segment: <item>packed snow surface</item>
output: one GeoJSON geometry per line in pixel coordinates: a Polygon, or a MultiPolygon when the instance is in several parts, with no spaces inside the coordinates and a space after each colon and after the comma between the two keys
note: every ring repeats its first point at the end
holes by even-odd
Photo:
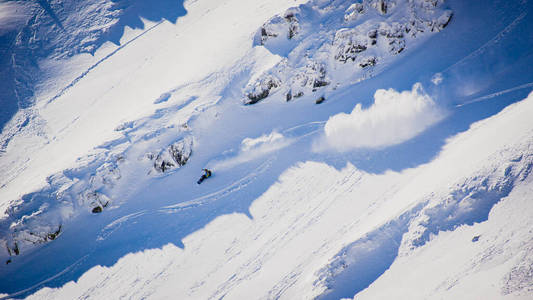
{"type": "Polygon", "coordinates": [[[419,299],[436,298],[531,299],[533,295],[533,177],[533,72],[527,67],[533,64],[533,5],[529,1],[389,0],[227,0],[151,1],[93,0],[88,1],[52,0],[0,2],[0,127],[0,298],[65,299],[171,298],[188,299],[341,299],[419,299]],[[212,176],[197,184],[204,168],[212,170],[212,176]]]}

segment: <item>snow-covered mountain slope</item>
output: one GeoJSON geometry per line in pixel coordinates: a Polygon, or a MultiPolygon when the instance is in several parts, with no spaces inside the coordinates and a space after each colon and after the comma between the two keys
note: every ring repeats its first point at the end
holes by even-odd
{"type": "MultiPolygon", "coordinates": [[[[227,64],[234,64],[235,57],[244,57],[232,73],[243,72],[251,68],[265,68],[254,64],[271,64],[280,58],[267,53],[263,48],[248,50],[248,55],[228,52],[225,60],[221,54],[225,43],[228,50],[236,45],[250,43],[250,30],[242,30],[242,35],[220,35],[235,26],[246,28],[256,28],[261,26],[222,23],[227,29],[220,27],[209,36],[195,40],[195,47],[212,51],[201,43],[217,43],[217,64],[210,64],[199,50],[194,55],[181,55],[163,47],[149,64],[141,59],[140,64],[128,63],[144,55],[146,44],[167,37],[174,28],[162,29],[146,33],[156,36],[135,41],[135,47],[126,46],[100,67],[100,61],[91,67],[55,96],[35,104],[39,108],[38,121],[32,122],[8,143],[2,165],[5,172],[2,191],[3,199],[22,200],[19,206],[11,205],[9,216],[3,223],[10,236],[5,237],[9,253],[49,240],[51,236],[55,237],[65,221],[76,215],[80,207],[100,210],[122,196],[111,196],[119,189],[113,187],[118,181],[131,183],[120,179],[125,170],[117,165],[128,157],[138,161],[143,156],[154,164],[156,170],[161,172],[184,164],[190,155],[193,145],[193,136],[198,139],[198,134],[191,134],[187,124],[202,110],[217,103],[216,95],[227,83],[214,81],[212,93],[199,99],[198,95],[182,95],[188,87],[179,87],[180,81],[161,64],[172,64],[181,66],[177,71],[185,73],[188,80],[193,80],[203,72],[200,64],[207,70],[216,70],[227,64]],[[73,165],[78,158],[91,165],[76,171],[79,175],[57,174],[73,165]],[[184,161],[176,161],[176,152],[165,158],[167,148],[173,153],[175,147],[185,147],[189,148],[184,161]],[[150,109],[153,115],[148,118],[143,126],[134,125],[134,120],[150,109]],[[174,104],[175,113],[159,109],[154,113],[154,105],[167,106],[174,104]],[[45,184],[46,177],[49,187],[44,187],[44,193],[24,194],[45,184]],[[158,119],[160,115],[175,119],[169,124],[162,124],[158,119]],[[149,89],[151,77],[158,81],[157,89],[149,89]],[[149,149],[139,145],[138,140],[150,140],[149,149]],[[16,151],[23,146],[34,152],[28,159],[26,151],[16,151]],[[138,86],[138,90],[121,88],[121,84],[138,86]],[[50,199],[57,198],[60,202],[37,199],[42,197],[50,199]],[[87,180],[75,182],[83,173],[87,180]],[[266,59],[253,59],[261,55],[270,57],[266,59]],[[153,130],[159,131],[154,137],[148,132],[153,130]],[[88,155],[95,147],[102,149],[88,155]],[[96,91],[90,88],[95,85],[100,86],[96,91]],[[156,76],[162,70],[167,74],[156,76]],[[132,135],[139,136],[131,141],[132,135]],[[169,101],[172,95],[175,101],[169,101]],[[192,104],[189,109],[184,106],[192,104]]],[[[354,25],[350,19],[330,24],[330,34],[346,31],[341,25],[351,26],[383,36],[375,45],[390,44],[389,39],[404,41],[403,32],[409,32],[411,36],[434,30],[433,25],[426,28],[421,19],[415,12],[428,14],[440,22],[435,28],[442,29],[452,14],[447,10],[437,14],[443,4],[427,5],[423,1],[410,4],[398,2],[398,8],[387,14],[380,3],[376,12],[375,2],[365,3],[364,7],[370,17],[374,17],[360,25],[354,25]],[[394,34],[389,31],[391,26],[397,29],[394,34]],[[446,22],[442,24],[443,16],[447,16],[446,22]]],[[[336,2],[303,4],[299,9],[304,11],[312,10],[316,16],[322,10],[326,12],[322,21],[339,19],[338,9],[351,11],[347,1],[340,6],[336,2]]],[[[329,41],[317,40],[315,35],[302,39],[304,44],[310,41],[322,46],[317,51],[328,47],[329,41]]],[[[223,7],[213,13],[212,20],[217,20],[219,15],[228,12],[237,13],[236,8],[223,7]]],[[[185,39],[200,35],[196,30],[187,30],[183,35],[185,39]]],[[[350,45],[354,37],[347,35],[341,39],[350,45]]],[[[207,85],[214,80],[209,78],[197,84],[207,85]]],[[[336,56],[337,48],[324,58],[336,56]]],[[[296,10],[290,9],[295,18],[300,15],[296,10]]],[[[188,15],[192,22],[200,22],[192,15],[188,15]]],[[[330,67],[344,66],[344,60],[330,67]]],[[[354,73],[358,74],[360,66],[355,65],[354,73]]],[[[303,20],[310,20],[311,16],[302,15],[303,20]]],[[[303,28],[298,36],[305,36],[303,28]]],[[[212,22],[203,17],[201,22],[212,22]]],[[[313,27],[302,22],[302,27],[313,27]]],[[[353,78],[344,78],[348,83],[353,78]]],[[[259,75],[265,72],[255,71],[259,75]]],[[[339,88],[338,83],[332,89],[339,88]]],[[[330,36],[326,31],[323,36],[330,36]]],[[[302,82],[302,87],[309,85],[302,82]]]]}
{"type": "MultiPolygon", "coordinates": [[[[23,110],[8,124],[7,129],[14,131],[23,126],[25,119],[32,117],[31,105],[45,96],[39,90],[60,94],[62,90],[82,72],[117,49],[122,38],[122,46],[132,41],[131,37],[122,36],[126,26],[136,29],[145,27],[142,19],[154,22],[170,21],[174,22],[186,12],[181,1],[158,0],[156,5],[151,5],[152,1],[141,0],[133,1],[118,0],[114,1],[101,0],[89,1],[56,1],[42,0],[38,1],[3,1],[0,5],[0,39],[3,46],[0,53],[0,75],[3,80],[0,84],[0,104],[3,108],[0,114],[0,130],[19,109],[23,110]],[[57,63],[57,61],[68,60],[77,55],[75,63],[57,63]],[[98,49],[107,42],[106,50],[98,49]],[[117,46],[108,45],[113,43],[117,46]]],[[[2,151],[5,146],[5,139],[0,145],[2,151]]],[[[53,93],[47,97],[54,97],[53,93]]]]}
{"type": "Polygon", "coordinates": [[[75,283],[70,283],[60,289],[44,289],[31,298],[45,298],[167,298],[176,295],[193,299],[221,298],[313,298],[322,294],[321,298],[337,299],[360,291],[392,264],[391,268],[357,298],[422,298],[438,295],[445,298],[457,295],[465,298],[478,297],[531,296],[530,256],[533,243],[531,235],[531,170],[533,166],[533,128],[529,117],[533,114],[533,93],[527,99],[508,108],[496,116],[475,124],[466,132],[451,139],[433,162],[413,169],[376,175],[363,172],[350,164],[339,171],[323,163],[309,162],[298,164],[282,174],[279,180],[251,205],[249,217],[243,214],[222,215],[202,229],[184,239],[184,250],[170,244],[162,248],[127,255],[111,268],[96,267],[85,274],[75,283]],[[490,208],[503,198],[501,202],[489,213],[490,208]],[[480,289],[490,285],[490,290],[480,289]],[[471,226],[475,222],[485,222],[471,226]]]}
{"type": "Polygon", "coordinates": [[[28,15],[36,16],[23,28],[50,36],[47,53],[27,55],[38,63],[21,70],[35,76],[22,82],[33,93],[30,107],[20,110],[3,130],[0,185],[0,241],[6,251],[1,251],[0,292],[16,297],[32,295],[37,298],[285,298],[398,297],[406,298],[449,297],[531,297],[530,198],[532,150],[533,72],[524,67],[533,63],[533,40],[532,3],[496,1],[481,3],[450,0],[286,1],[199,0],[182,2],[161,1],[149,6],[146,1],[88,1],[81,5],[68,1],[39,2],[28,15]],[[200,185],[195,184],[205,166],[215,174],[200,185]]]}

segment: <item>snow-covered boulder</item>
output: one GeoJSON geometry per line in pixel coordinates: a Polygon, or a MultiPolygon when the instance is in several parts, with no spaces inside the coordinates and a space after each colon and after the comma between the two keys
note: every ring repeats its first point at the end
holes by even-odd
{"type": "Polygon", "coordinates": [[[358,19],[364,12],[364,5],[361,3],[354,3],[348,7],[345,12],[344,19],[347,22],[354,21],[358,19]]]}
{"type": "Polygon", "coordinates": [[[367,48],[376,44],[376,35],[375,31],[371,31],[367,34],[363,33],[356,29],[348,29],[344,28],[336,32],[333,43],[334,48],[336,48],[336,53],[334,58],[339,61],[345,63],[349,60],[354,61],[360,52],[364,52],[367,48]]]}
{"type": "Polygon", "coordinates": [[[287,10],[283,16],[277,16],[273,18],[268,22],[263,25],[258,31],[255,38],[256,44],[263,45],[272,40],[276,40],[280,41],[289,40],[295,37],[298,33],[300,28],[298,15],[300,11],[296,8],[292,8],[287,10]]]}
{"type": "Polygon", "coordinates": [[[162,173],[166,172],[173,169],[179,168],[185,165],[189,159],[192,153],[193,139],[191,136],[187,136],[170,145],[165,149],[156,154],[152,153],[147,153],[147,158],[153,162],[153,167],[157,172],[162,173]]]}
{"type": "Polygon", "coordinates": [[[280,81],[272,75],[266,75],[262,77],[251,86],[248,88],[248,92],[246,92],[246,96],[243,102],[247,105],[256,103],[269,96],[272,91],[280,86],[280,81]]]}

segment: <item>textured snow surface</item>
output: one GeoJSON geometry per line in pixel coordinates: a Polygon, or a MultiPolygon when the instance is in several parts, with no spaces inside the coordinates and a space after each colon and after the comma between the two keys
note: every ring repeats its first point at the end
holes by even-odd
{"type": "Polygon", "coordinates": [[[31,2],[11,1],[0,4],[0,76],[2,132],[0,140],[0,297],[28,297],[38,299],[178,298],[183,299],[324,299],[531,298],[533,294],[532,256],[533,130],[533,72],[527,67],[533,64],[533,3],[528,1],[392,0],[293,0],[87,1],[56,0],[31,2]],[[213,175],[197,185],[204,167],[213,171],[213,175]]]}
{"type": "MultiPolygon", "coordinates": [[[[293,167],[282,174],[278,181],[251,205],[250,218],[242,214],[232,214],[219,217],[200,230],[184,239],[184,250],[170,244],[161,248],[128,255],[111,268],[95,267],[77,281],[57,290],[45,289],[34,295],[35,299],[102,297],[164,298],[173,295],[198,299],[226,297],[238,299],[259,297],[292,299],[318,297],[343,272],[353,272],[362,282],[386,256],[386,252],[396,252],[398,258],[384,274],[357,298],[421,298],[434,296],[467,298],[483,296],[492,297],[531,295],[531,277],[507,274],[527,271],[530,266],[522,258],[529,257],[533,241],[531,235],[533,225],[530,216],[532,189],[530,172],[533,165],[533,127],[529,118],[533,112],[533,93],[529,98],[506,109],[498,115],[473,125],[470,130],[451,139],[439,156],[431,163],[399,173],[391,172],[381,175],[367,174],[350,165],[339,171],[322,163],[306,162],[293,167]],[[489,201],[501,200],[489,214],[474,220],[484,222],[469,226],[468,211],[482,211],[489,201]],[[429,224],[441,226],[432,238],[419,242],[429,218],[429,224]],[[514,188],[511,193],[502,189],[508,180],[513,181],[514,188]],[[481,195],[493,191],[498,200],[481,195]],[[472,289],[472,286],[490,286],[490,289],[472,289]],[[356,242],[338,250],[351,239],[356,242]],[[320,267],[327,262],[327,257],[332,257],[326,268],[320,267]],[[472,242],[473,236],[480,236],[478,242],[472,242]],[[463,165],[456,165],[459,156],[463,165]]],[[[344,281],[341,290],[351,283],[344,281]]]]}

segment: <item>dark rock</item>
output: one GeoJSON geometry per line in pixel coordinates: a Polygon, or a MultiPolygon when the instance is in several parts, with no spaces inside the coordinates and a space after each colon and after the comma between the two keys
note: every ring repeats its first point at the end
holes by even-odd
{"type": "Polygon", "coordinates": [[[453,16],[453,12],[450,10],[446,10],[443,15],[436,20],[432,25],[431,27],[431,31],[440,31],[446,27],[450,22],[453,16]]]}
{"type": "Polygon", "coordinates": [[[247,95],[249,101],[244,104],[246,105],[251,105],[256,103],[269,96],[270,90],[268,89],[266,89],[257,94],[253,94],[251,93],[247,95]]]}
{"type": "Polygon", "coordinates": [[[295,24],[290,24],[289,26],[288,35],[288,39],[291,39],[297,34],[298,30],[298,26],[295,24]]]}
{"type": "Polygon", "coordinates": [[[475,236],[472,238],[472,242],[477,242],[481,236],[482,235],[476,235],[478,236],[475,236]]]}
{"type": "Polygon", "coordinates": [[[367,67],[376,65],[377,61],[375,57],[371,57],[361,62],[359,65],[361,68],[365,68],[367,67]]]}
{"type": "Polygon", "coordinates": [[[371,4],[380,14],[386,14],[388,10],[388,4],[386,0],[378,0],[371,4]]]}
{"type": "Polygon", "coordinates": [[[347,22],[353,21],[357,19],[359,16],[360,15],[364,13],[364,5],[361,3],[354,3],[345,11],[344,20],[347,22]]]}
{"type": "Polygon", "coordinates": [[[315,100],[315,104],[320,104],[325,101],[325,97],[323,96],[319,97],[319,98],[315,100]]]}
{"type": "Polygon", "coordinates": [[[94,207],[92,210],[92,213],[101,213],[103,210],[104,209],[100,206],[96,206],[98,207],[94,207]]]}
{"type": "Polygon", "coordinates": [[[180,167],[186,164],[189,158],[191,153],[189,152],[184,151],[183,147],[180,147],[180,144],[175,144],[170,146],[169,151],[170,154],[174,160],[177,164],[180,167]]]}
{"type": "Polygon", "coordinates": [[[262,45],[266,45],[269,39],[278,37],[286,34],[287,38],[291,39],[297,35],[300,27],[298,17],[297,19],[298,9],[293,8],[286,11],[283,17],[278,15],[270,19],[270,20],[263,24],[260,31],[256,36],[260,39],[255,41],[262,45]]]}
{"type": "Polygon", "coordinates": [[[323,87],[329,85],[329,82],[323,80],[317,79],[315,79],[313,83],[313,88],[323,87]]]}
{"type": "Polygon", "coordinates": [[[336,34],[334,43],[337,47],[337,53],[334,58],[339,61],[345,63],[349,60],[354,61],[359,53],[364,52],[368,47],[369,41],[371,45],[377,44],[377,39],[368,37],[360,34],[356,32],[345,31],[341,31],[336,34]]]}
{"type": "Polygon", "coordinates": [[[292,94],[290,90],[286,95],[286,100],[287,102],[291,100],[292,100],[292,94]]]}
{"type": "Polygon", "coordinates": [[[453,12],[452,14],[450,11],[449,16],[445,22],[439,25],[439,27],[441,30],[445,28],[450,22],[452,20],[453,14],[453,12]]]}
{"type": "Polygon", "coordinates": [[[158,155],[156,159],[156,162],[154,162],[154,167],[157,171],[162,172],[164,172],[171,169],[174,165],[173,163],[165,160],[162,160],[160,155],[158,155]]]}
{"type": "Polygon", "coordinates": [[[60,225],[57,231],[48,234],[47,237],[50,240],[55,240],[59,235],[61,233],[62,225],[60,225]]]}
{"type": "Polygon", "coordinates": [[[171,169],[174,165],[173,163],[162,159],[161,155],[159,155],[156,157],[156,161],[154,163],[154,167],[157,171],[162,172],[164,172],[171,169]]]}
{"type": "Polygon", "coordinates": [[[147,154],[148,159],[154,160],[153,166],[155,170],[161,173],[163,173],[171,169],[181,167],[186,164],[192,154],[192,145],[193,139],[189,136],[187,136],[173,144],[168,147],[167,151],[163,151],[156,155],[151,154],[147,154]]]}
{"type": "Polygon", "coordinates": [[[287,13],[286,13],[284,17],[287,22],[289,22],[293,20],[294,18],[294,13],[290,12],[289,12],[287,13]]]}
{"type": "Polygon", "coordinates": [[[299,30],[299,21],[297,17],[296,18],[295,13],[293,10],[289,9],[285,14],[284,18],[287,23],[288,23],[288,30],[287,39],[291,39],[295,36],[296,36],[299,30]]]}
{"type": "Polygon", "coordinates": [[[393,38],[393,39],[389,41],[389,50],[391,54],[395,55],[401,53],[405,48],[405,41],[402,37],[402,39],[393,38]]]}
{"type": "Polygon", "coordinates": [[[279,36],[276,33],[272,33],[267,31],[265,27],[262,27],[261,30],[261,40],[260,44],[262,45],[266,44],[264,43],[270,38],[279,36]]]}
{"type": "Polygon", "coordinates": [[[304,94],[304,93],[300,91],[300,92],[297,93],[293,95],[294,98],[298,98],[303,96],[304,94]]]}
{"type": "Polygon", "coordinates": [[[247,94],[244,103],[246,105],[251,105],[256,103],[264,99],[269,96],[271,91],[276,88],[280,86],[280,81],[275,78],[271,76],[266,76],[259,81],[254,87],[252,91],[247,94]]]}
{"type": "Polygon", "coordinates": [[[13,252],[16,254],[14,255],[19,255],[20,253],[20,251],[17,243],[14,243],[14,245],[13,252]]]}
{"type": "Polygon", "coordinates": [[[386,14],[387,12],[387,5],[385,1],[383,0],[381,0],[380,7],[380,11],[382,14],[386,14]]]}
{"type": "Polygon", "coordinates": [[[6,260],[6,265],[12,262],[12,261],[13,260],[10,259],[6,260]]]}

